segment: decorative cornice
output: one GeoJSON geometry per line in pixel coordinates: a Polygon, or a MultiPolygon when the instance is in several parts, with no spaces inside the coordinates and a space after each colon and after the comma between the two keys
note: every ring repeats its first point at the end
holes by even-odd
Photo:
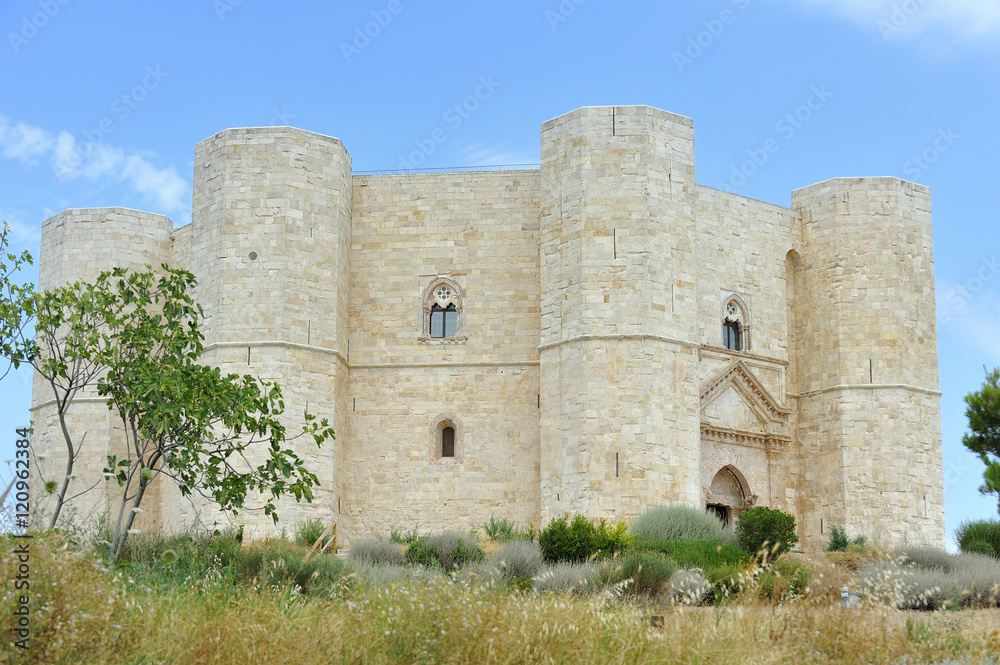
{"type": "Polygon", "coordinates": [[[701,422],[701,435],[704,440],[721,443],[771,451],[784,449],[790,446],[792,440],[790,436],[770,433],[759,433],[737,430],[712,425],[708,423],[701,422]]]}

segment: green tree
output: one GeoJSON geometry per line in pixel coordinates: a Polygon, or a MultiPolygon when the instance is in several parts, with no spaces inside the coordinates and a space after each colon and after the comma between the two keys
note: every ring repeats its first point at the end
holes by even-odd
{"type": "MultiPolygon", "coordinates": [[[[263,512],[278,522],[275,500],[285,494],[311,501],[318,480],[295,451],[288,447],[287,431],[280,419],[285,409],[280,386],[248,375],[224,374],[218,369],[199,364],[204,339],[198,327],[203,312],[187,291],[196,284],[192,273],[163,266],[164,275],[115,269],[111,276],[116,288],[102,306],[111,341],[101,358],[109,370],[98,382],[98,393],[108,397],[108,407],[118,412],[124,426],[129,451],[124,459],[109,455],[105,474],[114,476],[123,490],[111,542],[111,559],[119,558],[149,485],[162,475],[174,479],[183,495],[197,493],[216,502],[222,510],[236,514],[245,507],[247,493],[253,490],[267,496],[263,512]],[[247,455],[265,459],[252,462],[247,455]]],[[[300,436],[310,436],[317,446],[335,435],[328,422],[306,412],[300,436]]]]}
{"type": "Polygon", "coordinates": [[[986,467],[984,474],[984,483],[978,490],[984,494],[995,494],[998,498],[998,512],[1000,512],[1000,369],[995,369],[991,372],[987,372],[984,383],[980,390],[966,395],[965,400],[967,406],[966,415],[968,419],[970,433],[963,436],[963,444],[980,457],[986,467]]]}
{"type": "Polygon", "coordinates": [[[772,509],[765,506],[755,506],[741,512],[738,519],[735,530],[740,547],[750,554],[760,553],[766,544],[775,556],[779,555],[790,550],[798,541],[794,516],[777,509],[772,509]]]}
{"type": "Polygon", "coordinates": [[[111,538],[111,559],[119,558],[149,486],[161,476],[172,478],[183,495],[200,494],[234,514],[245,508],[247,494],[254,490],[268,497],[262,509],[277,522],[275,500],[285,494],[310,501],[318,481],[287,442],[306,435],[318,446],[334,435],[328,423],[306,412],[301,432],[290,439],[281,418],[284,408],[280,386],[248,375],[223,374],[219,369],[200,364],[204,338],[198,327],[204,313],[189,293],[196,283],[192,273],[163,266],[159,274],[148,267],[140,272],[118,268],[101,274],[92,282],[77,282],[34,297],[37,335],[21,354],[52,387],[68,455],[65,478],[50,487],[58,486],[53,526],[64,503],[83,441],[74,442],[65,419],[75,397],[88,386],[93,386],[124,425],[126,447],[123,455],[108,455],[104,478],[117,480],[121,490],[111,538]]]}
{"type": "Polygon", "coordinates": [[[0,374],[1,380],[13,369],[17,369],[24,356],[26,339],[25,332],[31,322],[34,312],[34,287],[30,284],[18,284],[14,277],[23,265],[32,265],[32,258],[26,249],[19,255],[8,252],[10,227],[4,222],[0,237],[0,359],[6,360],[6,366],[0,374]]]}

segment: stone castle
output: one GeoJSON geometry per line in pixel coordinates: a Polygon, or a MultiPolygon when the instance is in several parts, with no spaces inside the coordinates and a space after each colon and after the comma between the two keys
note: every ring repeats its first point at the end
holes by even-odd
{"type": "MultiPolygon", "coordinates": [[[[302,440],[300,448],[321,483],[312,504],[281,503],[279,530],[311,516],[333,523],[347,542],[400,529],[440,530],[479,527],[493,515],[536,525],[568,512],[619,520],[665,502],[705,506],[731,522],[746,506],[765,505],[794,513],[804,549],[819,549],[834,526],[891,542],[945,543],[930,195],[928,188],[893,178],[838,178],[794,191],[790,209],[697,185],[692,120],[646,106],[585,107],[542,124],[540,169],[352,175],[351,158],[340,140],[287,127],[228,129],[195,146],[192,224],[177,229],[167,217],[120,208],[66,210],[43,223],[39,288],[49,288],[117,266],[171,265],[188,269],[199,278],[195,297],[204,306],[205,362],[281,383],[291,424],[306,409],[330,419],[338,437],[320,449],[302,440]]],[[[96,478],[122,436],[102,397],[80,397],[71,412],[74,435],[88,434],[77,475],[96,478]]],[[[212,509],[162,483],[145,502],[144,527],[172,529],[221,519],[212,509]]],[[[57,469],[62,448],[51,399],[37,383],[32,400],[37,446],[57,469]]],[[[118,486],[108,484],[77,500],[87,512],[104,510],[118,486]]],[[[262,513],[249,511],[238,519],[261,534],[275,529],[262,513]]]]}

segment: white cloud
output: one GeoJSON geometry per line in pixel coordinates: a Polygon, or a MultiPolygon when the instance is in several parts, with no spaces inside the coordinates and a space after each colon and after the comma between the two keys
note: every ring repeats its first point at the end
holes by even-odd
{"type": "MultiPolygon", "coordinates": [[[[945,37],[946,43],[995,48],[1000,44],[1000,3],[996,0],[784,0],[806,8],[829,11],[880,34],[887,40],[924,36],[930,38],[937,36],[945,37]]],[[[925,46],[936,48],[942,46],[941,41],[930,39],[922,42],[925,46]]]]}
{"type": "Polygon", "coordinates": [[[174,167],[160,169],[142,157],[135,155],[130,155],[125,160],[121,178],[130,182],[136,191],[155,199],[159,205],[165,209],[185,209],[189,193],[189,187],[187,182],[179,176],[174,167]]]}
{"type": "Polygon", "coordinates": [[[40,239],[40,227],[24,223],[19,217],[4,210],[0,210],[0,222],[6,222],[10,230],[10,234],[8,238],[10,244],[10,248],[20,248],[37,245],[40,239]]]}
{"type": "Polygon", "coordinates": [[[3,148],[4,156],[18,159],[26,163],[32,163],[35,159],[47,153],[52,147],[52,137],[42,129],[20,122],[12,127],[6,118],[0,115],[0,144],[3,148]]]}
{"type": "Polygon", "coordinates": [[[26,164],[33,164],[40,158],[49,156],[49,165],[59,182],[67,182],[82,178],[92,181],[111,180],[127,183],[133,190],[154,203],[161,213],[179,215],[181,220],[187,220],[190,214],[190,185],[173,166],[159,168],[154,162],[156,156],[151,153],[128,152],[104,143],[78,142],[72,134],[62,131],[57,134],[20,122],[12,126],[6,118],[0,115],[0,146],[5,156],[17,159],[26,164]]]}

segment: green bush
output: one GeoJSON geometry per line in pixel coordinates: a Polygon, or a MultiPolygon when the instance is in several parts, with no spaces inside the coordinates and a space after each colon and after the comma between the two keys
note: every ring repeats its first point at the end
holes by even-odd
{"type": "Polygon", "coordinates": [[[795,532],[795,520],[794,516],[777,509],[773,509],[763,506],[756,506],[741,512],[736,527],[736,534],[740,547],[750,554],[757,554],[767,544],[771,554],[775,557],[790,550],[799,540],[795,532]]]}
{"type": "Polygon", "coordinates": [[[676,563],[679,568],[700,568],[705,571],[722,566],[740,567],[748,563],[752,557],[742,550],[730,544],[709,540],[699,540],[697,541],[669,541],[643,542],[640,548],[662,553],[676,563]]]}
{"type": "Polygon", "coordinates": [[[612,525],[602,518],[596,526],[596,549],[601,555],[609,556],[615,553],[624,551],[630,546],[634,539],[633,535],[629,533],[629,523],[624,520],[612,525]]]}
{"type": "Polygon", "coordinates": [[[563,561],[572,562],[580,562],[588,560],[598,549],[598,532],[594,524],[581,515],[577,515],[572,522],[568,522],[566,518],[562,517],[552,520],[547,527],[540,532],[538,542],[545,560],[551,562],[563,561]]]}
{"type": "Polygon", "coordinates": [[[389,541],[396,544],[411,544],[417,541],[420,537],[416,525],[410,532],[404,532],[391,528],[389,541]]]}
{"type": "Polygon", "coordinates": [[[523,528],[519,526],[517,522],[511,521],[504,518],[497,519],[493,514],[490,518],[484,525],[484,529],[487,537],[491,540],[502,542],[506,542],[518,540],[534,540],[537,535],[537,530],[530,525],[523,528]]]}
{"type": "Polygon", "coordinates": [[[717,517],[698,508],[681,505],[652,507],[641,514],[632,524],[631,531],[639,542],[714,540],[732,544],[736,542],[733,533],[717,517]]]}
{"type": "Polygon", "coordinates": [[[762,596],[773,601],[783,601],[796,597],[804,591],[808,585],[811,577],[811,572],[807,567],[799,563],[783,558],[777,562],[762,574],[759,579],[759,589],[762,596]]]}
{"type": "Polygon", "coordinates": [[[1000,519],[982,520],[961,523],[956,532],[956,536],[960,549],[964,553],[971,553],[982,554],[1000,559],[1000,519]]]}
{"type": "Polygon", "coordinates": [[[408,547],[405,554],[406,562],[432,567],[439,566],[447,570],[469,563],[485,562],[485,553],[469,535],[452,532],[439,535],[419,538],[408,547]]]}
{"type": "MultiPolygon", "coordinates": [[[[295,541],[303,545],[312,546],[321,538],[328,527],[320,519],[310,518],[295,525],[295,541]]],[[[332,534],[328,534],[324,539],[321,547],[328,545],[333,538],[332,534]]]]}
{"type": "Polygon", "coordinates": [[[831,525],[831,536],[824,551],[831,552],[837,552],[846,551],[850,543],[844,529],[836,525],[831,525]]]}
{"type": "Polygon", "coordinates": [[[638,551],[625,554],[617,560],[620,568],[619,580],[630,579],[634,580],[625,590],[626,595],[641,595],[655,598],[667,590],[667,586],[678,568],[675,563],[659,552],[647,551],[638,551]]]}

